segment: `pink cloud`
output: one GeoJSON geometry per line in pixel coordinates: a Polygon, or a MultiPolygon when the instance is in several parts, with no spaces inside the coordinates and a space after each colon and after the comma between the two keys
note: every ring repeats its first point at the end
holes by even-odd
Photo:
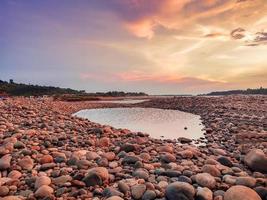
{"type": "Polygon", "coordinates": [[[188,85],[188,86],[197,84],[197,85],[218,84],[224,84],[224,82],[210,80],[193,77],[187,77],[181,76],[174,74],[170,74],[148,73],[136,70],[136,71],[123,72],[113,73],[85,73],[80,75],[81,79],[86,80],[86,79],[93,80],[97,80],[107,82],[119,81],[122,82],[153,82],[171,84],[183,84],[188,85]]]}

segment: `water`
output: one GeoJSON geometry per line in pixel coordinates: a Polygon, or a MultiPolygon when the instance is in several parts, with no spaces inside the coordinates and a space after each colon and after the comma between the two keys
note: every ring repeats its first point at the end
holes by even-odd
{"type": "Polygon", "coordinates": [[[167,110],[151,108],[106,108],[102,109],[92,109],[82,110],[76,113],[76,116],[89,119],[91,121],[103,124],[112,126],[116,128],[125,128],[135,132],[141,132],[148,133],[152,138],[176,139],[179,137],[185,137],[193,139],[197,139],[203,136],[203,131],[200,129],[204,128],[200,120],[200,116],[189,113],[173,110],[167,110]],[[187,126],[187,130],[183,129],[187,126]]]}
{"type": "Polygon", "coordinates": [[[128,100],[109,100],[97,101],[97,103],[111,103],[126,104],[132,104],[141,103],[149,100],[145,99],[130,99],[128,100]]]}

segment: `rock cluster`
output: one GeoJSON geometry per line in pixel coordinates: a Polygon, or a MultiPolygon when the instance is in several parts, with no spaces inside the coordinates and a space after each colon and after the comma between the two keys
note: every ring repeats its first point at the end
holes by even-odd
{"type": "Polygon", "coordinates": [[[70,113],[85,105],[55,101],[50,99],[16,98],[9,98],[0,102],[0,199],[7,200],[27,199],[31,200],[40,199],[56,199],[60,200],[89,199],[98,200],[102,199],[115,200],[127,199],[160,200],[174,200],[178,199],[189,200],[199,199],[206,200],[253,200],[267,200],[266,157],[266,139],[258,137],[256,140],[237,142],[235,136],[242,131],[255,131],[257,135],[265,133],[264,115],[266,118],[266,97],[227,97],[217,98],[197,97],[162,99],[156,99],[139,105],[139,106],[178,109],[194,113],[200,114],[206,127],[206,144],[197,146],[193,143],[200,142],[184,138],[173,140],[162,140],[150,138],[147,134],[139,133],[134,133],[128,130],[115,128],[94,123],[87,120],[71,116],[70,113]]]}

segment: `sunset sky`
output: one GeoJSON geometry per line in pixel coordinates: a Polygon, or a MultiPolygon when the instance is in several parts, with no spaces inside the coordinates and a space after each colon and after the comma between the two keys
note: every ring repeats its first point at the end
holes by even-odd
{"type": "Polygon", "coordinates": [[[267,87],[267,0],[63,0],[0,0],[0,79],[7,80],[11,78],[18,82],[69,87],[76,89],[84,89],[90,92],[115,90],[134,91],[141,91],[153,94],[181,94],[190,93],[195,94],[218,90],[239,89],[261,87],[267,87]]]}

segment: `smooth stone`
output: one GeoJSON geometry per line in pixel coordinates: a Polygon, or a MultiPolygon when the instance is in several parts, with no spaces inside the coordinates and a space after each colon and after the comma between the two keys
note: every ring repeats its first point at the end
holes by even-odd
{"type": "Polygon", "coordinates": [[[149,173],[145,170],[140,168],[138,169],[133,172],[133,176],[139,178],[146,180],[148,180],[149,176],[149,173]]]}
{"type": "Polygon", "coordinates": [[[72,179],[72,177],[68,175],[63,175],[59,177],[53,179],[52,182],[53,184],[58,185],[60,186],[65,184],[66,183],[71,181],[72,179]]]}
{"type": "Polygon", "coordinates": [[[224,200],[262,200],[260,196],[253,190],[245,186],[232,186],[232,187],[228,189],[225,193],[224,198],[224,200]]]}
{"type": "Polygon", "coordinates": [[[52,163],[53,161],[53,157],[50,155],[45,155],[40,159],[40,163],[43,164],[48,163],[52,163]]]}
{"type": "Polygon", "coordinates": [[[233,165],[232,161],[228,158],[224,156],[220,156],[217,160],[219,163],[223,165],[228,167],[232,167],[233,165]]]}
{"type": "Polygon", "coordinates": [[[196,178],[196,181],[200,186],[205,187],[212,189],[215,188],[216,184],[216,181],[214,177],[208,173],[199,173],[201,174],[197,174],[195,178],[196,178]]]}
{"type": "Polygon", "coordinates": [[[155,192],[152,190],[148,190],[143,194],[142,199],[143,200],[154,200],[157,196],[156,192],[155,192]]]}
{"type": "Polygon", "coordinates": [[[1,157],[0,162],[0,170],[4,170],[9,169],[11,164],[10,163],[12,158],[11,155],[7,154],[8,155],[3,155],[5,156],[1,157]]]}
{"type": "Polygon", "coordinates": [[[136,199],[141,199],[143,195],[146,190],[146,185],[142,184],[138,184],[131,187],[131,193],[133,198],[136,199]]]}
{"type": "Polygon", "coordinates": [[[164,153],[166,154],[160,156],[161,161],[165,163],[175,162],[176,161],[176,157],[172,154],[168,153],[164,153]]]}
{"type": "Polygon", "coordinates": [[[97,168],[93,168],[88,171],[87,175],[83,178],[83,182],[85,182],[86,186],[90,186],[101,185],[105,182],[107,182],[109,178],[109,174],[107,169],[103,167],[95,167],[97,168]]]}
{"type": "Polygon", "coordinates": [[[9,188],[6,186],[0,186],[0,197],[4,197],[4,196],[8,195],[9,191],[9,188]]]}
{"type": "Polygon", "coordinates": [[[22,175],[22,173],[16,170],[12,170],[8,175],[9,178],[15,179],[19,179],[22,175]]]}
{"type": "Polygon", "coordinates": [[[123,165],[128,164],[134,164],[139,161],[141,161],[141,159],[137,156],[125,156],[122,161],[122,163],[123,165]]]}
{"type": "Polygon", "coordinates": [[[18,165],[22,167],[22,169],[28,170],[32,170],[34,165],[34,163],[32,159],[28,156],[25,157],[18,161],[18,165]]]}
{"type": "Polygon", "coordinates": [[[112,187],[109,187],[105,188],[103,192],[103,196],[107,197],[118,196],[123,197],[124,196],[123,193],[119,192],[119,191],[112,187]]]}
{"type": "Polygon", "coordinates": [[[125,183],[122,181],[121,180],[118,184],[118,186],[119,190],[125,194],[129,191],[130,191],[130,187],[125,183]]]}
{"type": "Polygon", "coordinates": [[[253,149],[255,150],[251,150],[249,153],[248,152],[244,158],[244,161],[246,165],[250,168],[255,171],[258,171],[263,173],[267,173],[267,157],[262,150],[258,149],[253,149]]]}
{"type": "Polygon", "coordinates": [[[256,179],[252,177],[238,177],[236,180],[236,185],[241,185],[246,186],[252,188],[256,185],[256,179]]]}
{"type": "Polygon", "coordinates": [[[43,185],[50,185],[51,183],[51,179],[49,177],[45,176],[39,176],[41,177],[37,177],[35,183],[35,188],[37,189],[41,187],[43,185]]]}
{"type": "Polygon", "coordinates": [[[253,189],[257,192],[257,193],[262,199],[263,200],[267,200],[267,188],[262,186],[259,186],[253,189]]]}
{"type": "Polygon", "coordinates": [[[207,164],[202,167],[202,172],[208,173],[213,176],[216,177],[222,176],[221,175],[221,173],[219,169],[214,165],[211,165],[207,164]]]}
{"type": "Polygon", "coordinates": [[[175,182],[170,184],[169,184],[166,189],[165,196],[168,200],[194,200],[195,192],[195,190],[193,186],[187,183],[183,182],[175,182]]]}
{"type": "Polygon", "coordinates": [[[124,200],[124,199],[118,196],[113,196],[106,199],[107,200],[124,200]]]}
{"type": "Polygon", "coordinates": [[[51,196],[54,192],[54,189],[50,187],[47,185],[42,185],[41,187],[37,189],[34,195],[37,197],[38,197],[42,198],[51,196]]]}
{"type": "Polygon", "coordinates": [[[207,187],[201,188],[203,187],[199,187],[197,188],[196,199],[199,200],[213,200],[213,195],[212,191],[208,188],[207,187]]]}
{"type": "Polygon", "coordinates": [[[23,199],[19,197],[21,196],[7,196],[0,199],[3,200],[21,200],[23,199]]]}

